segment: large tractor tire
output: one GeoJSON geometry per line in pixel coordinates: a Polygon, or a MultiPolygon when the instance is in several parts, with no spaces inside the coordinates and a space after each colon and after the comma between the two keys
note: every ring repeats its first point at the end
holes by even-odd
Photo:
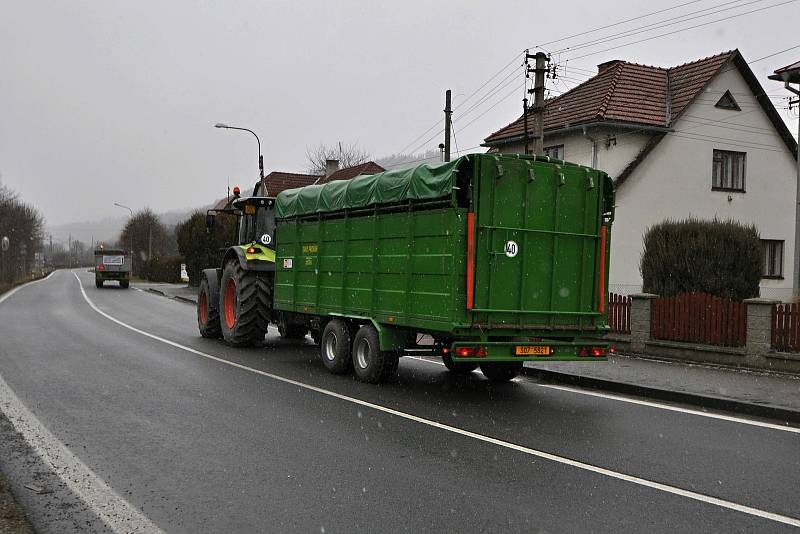
{"type": "Polygon", "coordinates": [[[378,331],[369,323],[362,326],[357,332],[353,341],[352,357],[355,374],[362,381],[370,383],[379,383],[392,376],[397,372],[399,358],[397,354],[380,350],[378,331]]]}
{"type": "Polygon", "coordinates": [[[233,346],[257,345],[263,343],[268,328],[272,296],[271,273],[260,273],[244,270],[238,261],[231,261],[226,264],[223,270],[220,287],[219,308],[221,315],[220,327],[224,341],[233,346]]]}
{"type": "Polygon", "coordinates": [[[508,382],[517,376],[523,367],[523,362],[487,362],[480,364],[480,368],[483,374],[491,381],[497,383],[508,382]]]}
{"type": "Polygon", "coordinates": [[[213,304],[219,301],[218,288],[215,292],[211,286],[207,277],[203,276],[201,280],[198,292],[197,313],[198,326],[202,337],[207,338],[216,339],[222,337],[219,308],[213,304]]]}

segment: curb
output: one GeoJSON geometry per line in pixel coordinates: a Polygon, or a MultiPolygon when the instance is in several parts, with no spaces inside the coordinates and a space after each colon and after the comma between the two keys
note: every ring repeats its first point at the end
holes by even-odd
{"type": "Polygon", "coordinates": [[[800,412],[779,407],[749,403],[725,398],[674,391],[609,380],[570,374],[547,370],[523,367],[522,371],[524,375],[536,377],[548,382],[574,385],[590,389],[597,389],[667,401],[689,404],[722,411],[726,411],[789,422],[800,423],[800,412]]]}
{"type": "Polygon", "coordinates": [[[186,303],[193,305],[195,305],[198,303],[196,301],[189,298],[178,295],[174,295],[176,296],[170,297],[174,300],[186,303]]]}

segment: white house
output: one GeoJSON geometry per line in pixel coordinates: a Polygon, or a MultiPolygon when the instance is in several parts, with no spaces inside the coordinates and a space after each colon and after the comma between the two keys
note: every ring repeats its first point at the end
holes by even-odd
{"type": "MultiPolygon", "coordinates": [[[[788,300],[793,296],[793,272],[797,254],[794,248],[797,144],[738,49],[671,68],[652,67],[616,60],[600,64],[597,75],[576,87],[546,102],[544,139],[545,153],[558,158],[602,169],[615,179],[617,190],[616,217],[612,235],[610,290],[628,294],[641,289],[640,261],[643,235],[648,227],[663,220],[693,217],[732,219],[755,224],[761,235],[765,253],[761,297],[788,300]]],[[[522,117],[487,137],[483,145],[500,152],[525,152],[525,135],[522,117]]]]}

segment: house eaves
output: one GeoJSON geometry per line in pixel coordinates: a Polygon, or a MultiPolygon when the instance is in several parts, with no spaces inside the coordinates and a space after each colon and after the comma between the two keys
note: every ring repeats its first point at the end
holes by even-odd
{"type": "MultiPolygon", "coordinates": [[[[629,133],[635,132],[668,133],[672,131],[672,128],[661,126],[648,125],[625,122],[610,120],[599,120],[595,121],[576,124],[558,128],[549,129],[544,131],[544,137],[568,134],[575,132],[582,132],[588,129],[599,128],[613,128],[631,130],[629,133]]],[[[480,146],[487,147],[495,147],[518,142],[524,141],[525,137],[523,133],[520,135],[499,139],[495,141],[482,143],[480,146]]]]}

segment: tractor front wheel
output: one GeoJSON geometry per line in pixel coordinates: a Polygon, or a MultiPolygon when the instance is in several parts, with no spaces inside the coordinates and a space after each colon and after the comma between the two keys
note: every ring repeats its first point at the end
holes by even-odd
{"type": "Polygon", "coordinates": [[[262,343],[267,332],[270,314],[271,292],[271,285],[268,272],[261,275],[253,271],[244,270],[238,261],[231,261],[224,266],[220,288],[219,303],[221,332],[225,342],[233,346],[242,346],[258,344],[262,343]]]}

